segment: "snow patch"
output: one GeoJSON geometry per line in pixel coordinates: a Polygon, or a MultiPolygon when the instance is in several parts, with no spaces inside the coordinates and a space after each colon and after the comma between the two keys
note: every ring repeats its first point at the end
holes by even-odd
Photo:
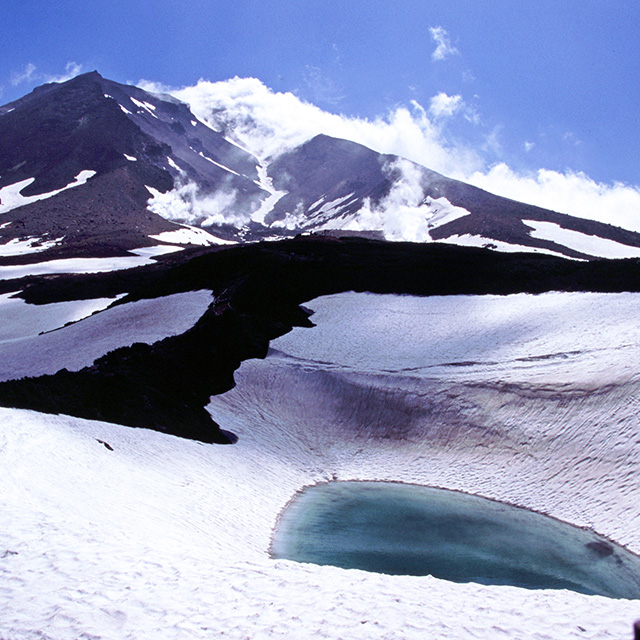
{"type": "Polygon", "coordinates": [[[344,196],[331,201],[326,201],[317,209],[317,205],[325,199],[325,195],[318,201],[309,207],[309,211],[310,217],[317,218],[322,218],[336,213],[355,196],[354,192],[344,196]]]}
{"type": "Polygon", "coordinates": [[[185,175],[185,171],[169,156],[167,156],[167,160],[169,165],[180,173],[180,174],[185,175]]]}
{"type": "Polygon", "coordinates": [[[269,194],[261,203],[260,207],[252,213],[251,220],[264,225],[264,219],[273,209],[275,205],[282,197],[288,193],[287,191],[279,191],[274,188],[272,178],[267,174],[268,168],[266,164],[260,163],[257,167],[258,181],[254,181],[256,184],[269,194]]]}
{"type": "Polygon", "coordinates": [[[234,175],[238,176],[241,174],[239,174],[235,171],[219,163],[208,156],[207,156],[202,152],[198,152],[201,157],[217,166],[222,169],[234,175]]]}
{"type": "Polygon", "coordinates": [[[93,273],[113,271],[143,266],[154,262],[150,255],[134,255],[132,256],[101,258],[72,258],[53,260],[25,265],[16,265],[0,266],[0,280],[14,279],[34,275],[43,275],[61,273],[93,273]]]}
{"type": "Polygon", "coordinates": [[[640,248],[622,244],[615,241],[585,234],[577,231],[565,229],[556,223],[534,220],[522,220],[525,224],[534,230],[530,232],[531,237],[551,241],[582,253],[596,257],[615,259],[640,257],[640,248]]]}
{"type": "Polygon", "coordinates": [[[153,104],[146,102],[140,101],[132,97],[130,97],[131,102],[141,109],[147,112],[155,118],[158,116],[153,112],[157,109],[153,104]]]}
{"type": "Polygon", "coordinates": [[[49,198],[68,189],[82,185],[97,173],[92,170],[83,170],[75,177],[73,181],[64,187],[47,193],[30,196],[22,196],[21,191],[34,182],[36,178],[31,178],[0,188],[0,214],[21,206],[37,201],[49,198]]]}
{"type": "MultiPolygon", "coordinates": [[[[150,237],[158,241],[175,243],[207,246],[225,244],[235,244],[235,242],[216,237],[203,229],[196,227],[185,226],[181,228],[173,231],[167,231],[150,237]]],[[[181,249],[184,247],[178,247],[181,249]]]]}
{"type": "Polygon", "coordinates": [[[204,290],[175,294],[159,298],[143,300],[112,307],[55,331],[0,344],[0,381],[27,376],[52,374],[63,368],[74,372],[91,364],[99,357],[115,349],[137,343],[151,344],[170,336],[179,335],[193,326],[213,300],[211,292],[204,290]]]}
{"type": "MultiPolygon", "coordinates": [[[[130,252],[141,257],[153,257],[172,253],[183,250],[183,247],[164,244],[149,247],[145,247],[131,250],[130,252]]],[[[157,237],[149,236],[155,239],[159,239],[157,237]]]]}
{"type": "Polygon", "coordinates": [[[0,342],[8,342],[38,335],[40,333],[53,330],[91,315],[108,307],[117,298],[105,298],[64,302],[41,305],[30,304],[19,298],[13,297],[13,293],[0,295],[0,313],[2,320],[0,327],[0,342]]]}
{"type": "Polygon", "coordinates": [[[58,245],[64,239],[62,237],[52,240],[45,240],[41,238],[33,237],[21,239],[15,238],[4,244],[0,244],[0,256],[11,256],[42,252],[58,245]]]}
{"type": "Polygon", "coordinates": [[[565,254],[548,249],[509,243],[502,241],[477,235],[467,234],[460,235],[456,234],[443,239],[436,240],[436,242],[458,245],[492,249],[497,251],[511,253],[522,252],[546,254],[564,258],[568,258],[565,254]]]}

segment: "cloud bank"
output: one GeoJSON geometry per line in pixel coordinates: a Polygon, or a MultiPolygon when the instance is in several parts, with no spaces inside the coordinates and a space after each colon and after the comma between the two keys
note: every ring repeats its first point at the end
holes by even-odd
{"type": "Polygon", "coordinates": [[[188,103],[197,117],[262,159],[277,156],[321,133],[357,142],[382,153],[398,155],[448,176],[468,182],[496,194],[572,215],[596,220],[640,232],[640,187],[631,185],[597,183],[585,174],[569,171],[563,173],[542,169],[528,174],[517,171],[503,163],[491,166],[486,157],[496,153],[497,143],[480,149],[450,136],[449,123],[465,112],[463,98],[440,93],[432,98],[428,110],[415,101],[395,108],[385,115],[374,119],[352,118],[329,112],[303,101],[291,93],[274,92],[256,78],[236,78],[214,83],[202,80],[193,86],[175,90],[142,80],[140,85],[153,92],[167,92],[188,103]]]}
{"type": "Polygon", "coordinates": [[[272,158],[292,149],[320,133],[357,142],[381,153],[389,153],[401,156],[440,172],[460,178],[482,168],[483,161],[476,151],[462,144],[451,146],[444,143],[444,125],[430,119],[422,106],[413,100],[409,106],[399,106],[386,115],[372,120],[348,117],[329,112],[300,99],[292,93],[273,92],[256,78],[236,78],[219,82],[199,81],[197,85],[176,90],[149,81],[140,81],[139,85],[149,91],[160,93],[170,93],[188,104],[198,117],[261,159],[272,158]]]}

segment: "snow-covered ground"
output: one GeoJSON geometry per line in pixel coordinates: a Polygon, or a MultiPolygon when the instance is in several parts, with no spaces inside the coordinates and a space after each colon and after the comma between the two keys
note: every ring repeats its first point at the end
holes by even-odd
{"type": "Polygon", "coordinates": [[[450,583],[430,577],[390,576],[269,559],[271,532],[282,507],[301,486],[332,478],[398,480],[459,489],[512,502],[597,531],[640,552],[638,413],[640,409],[640,377],[631,369],[640,349],[640,332],[633,327],[640,301],[638,294],[550,294],[535,296],[425,298],[344,294],[311,301],[316,329],[297,329],[275,341],[269,358],[245,362],[236,374],[237,388],[210,401],[213,417],[240,437],[234,446],[205,445],[150,431],[20,410],[0,409],[0,636],[3,640],[101,638],[161,639],[218,638],[468,639],[631,638],[631,622],[640,615],[640,603],[572,593],[450,583]],[[602,363],[597,375],[578,376],[586,353],[602,363]]]}
{"type": "Polygon", "coordinates": [[[130,252],[135,255],[118,257],[96,258],[69,258],[52,260],[23,265],[10,265],[0,266],[0,279],[6,280],[38,275],[78,273],[94,273],[133,268],[154,263],[153,257],[182,250],[182,246],[162,245],[135,249],[130,252]]]}
{"type": "Polygon", "coordinates": [[[591,256],[614,259],[625,258],[635,258],[640,257],[640,248],[622,244],[612,240],[589,235],[568,229],[564,229],[557,224],[549,222],[530,220],[522,220],[525,224],[534,230],[529,234],[535,238],[550,240],[558,244],[591,256]]]}
{"type": "Polygon", "coordinates": [[[2,320],[0,327],[0,343],[35,336],[40,333],[57,329],[68,323],[77,321],[105,308],[115,301],[111,298],[92,299],[57,303],[42,305],[36,305],[28,304],[22,299],[14,297],[14,293],[0,294],[0,316],[2,320]]]}
{"type": "Polygon", "coordinates": [[[39,306],[23,304],[3,296],[0,300],[0,316],[8,320],[4,330],[12,339],[0,343],[0,380],[54,373],[63,368],[73,371],[78,370],[93,363],[97,358],[115,349],[138,342],[149,344],[173,335],[179,335],[193,326],[205,311],[213,299],[209,290],[173,294],[169,296],[127,303],[103,310],[104,300],[86,301],[39,306]],[[77,312],[81,319],[66,326],[59,324],[60,315],[69,311],[77,312]],[[33,328],[41,323],[49,326],[45,333],[34,334],[33,328]],[[48,307],[53,307],[50,311],[50,322],[44,322],[48,307]],[[86,312],[93,306],[97,312],[93,315],[86,316],[86,312]]]}
{"type": "Polygon", "coordinates": [[[4,244],[0,244],[0,257],[22,255],[32,253],[38,253],[55,247],[64,238],[59,238],[55,240],[44,240],[41,238],[32,237],[24,239],[19,239],[15,238],[4,244]]]}

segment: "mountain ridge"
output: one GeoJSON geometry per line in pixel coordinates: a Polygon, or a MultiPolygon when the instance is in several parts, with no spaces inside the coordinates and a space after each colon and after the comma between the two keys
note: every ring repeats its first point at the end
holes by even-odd
{"type": "Polygon", "coordinates": [[[188,105],[169,95],[151,93],[134,86],[114,82],[93,71],[65,82],[43,85],[22,98],[0,108],[0,262],[38,260],[85,255],[120,255],[142,247],[174,246],[176,250],[190,245],[281,239],[303,233],[361,235],[390,240],[465,244],[507,251],[544,252],[577,259],[640,256],[640,233],[507,199],[450,178],[398,156],[382,154],[351,141],[320,134],[274,158],[260,160],[192,113],[188,105]]]}

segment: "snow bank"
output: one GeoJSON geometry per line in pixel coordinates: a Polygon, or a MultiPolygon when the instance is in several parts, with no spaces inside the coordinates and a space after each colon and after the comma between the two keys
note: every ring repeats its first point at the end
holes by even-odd
{"type": "Polygon", "coordinates": [[[313,321],[317,326],[312,332],[298,327],[271,344],[271,349],[308,362],[318,362],[321,368],[385,374],[400,374],[461,380],[497,380],[521,383],[589,384],[595,386],[626,381],[637,373],[640,359],[640,293],[574,293],[552,292],[539,295],[468,295],[419,297],[348,293],[319,298],[304,305],[314,310],[313,321]]]}
{"type": "Polygon", "coordinates": [[[591,256],[614,259],[629,258],[635,258],[640,257],[640,248],[627,245],[606,239],[563,228],[554,223],[534,220],[523,220],[524,223],[533,229],[530,233],[531,237],[552,241],[558,244],[591,256]]]}
{"type": "Polygon", "coordinates": [[[159,255],[182,249],[182,247],[178,247],[166,245],[159,245],[155,247],[150,247],[131,250],[135,255],[130,256],[103,258],[72,258],[52,260],[24,265],[18,265],[0,266],[0,280],[14,279],[34,275],[58,274],[63,273],[91,273],[104,272],[132,268],[153,263],[153,257],[159,255]]]}
{"type": "Polygon", "coordinates": [[[0,315],[2,319],[0,326],[0,343],[35,336],[42,332],[49,331],[59,328],[68,323],[77,321],[109,306],[115,299],[107,298],[73,301],[41,305],[28,304],[22,299],[13,297],[13,293],[0,295],[0,315]]]}
{"type": "Polygon", "coordinates": [[[509,243],[477,235],[467,234],[460,235],[456,234],[437,241],[442,243],[483,248],[491,248],[497,251],[512,253],[522,252],[547,254],[559,257],[568,258],[563,253],[557,252],[547,249],[509,243]]]}

